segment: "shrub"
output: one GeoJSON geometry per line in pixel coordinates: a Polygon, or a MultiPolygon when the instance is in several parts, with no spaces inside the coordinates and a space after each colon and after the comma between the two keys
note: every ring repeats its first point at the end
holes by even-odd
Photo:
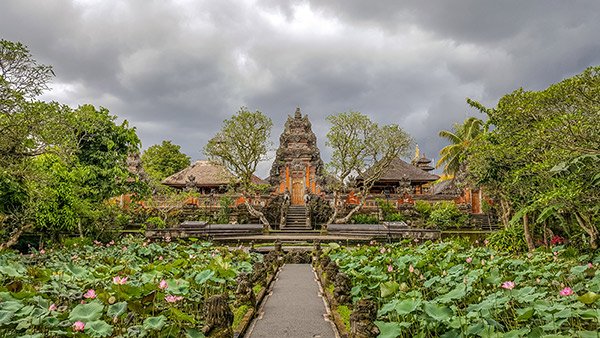
{"type": "Polygon", "coordinates": [[[489,242],[489,246],[498,251],[511,252],[527,252],[527,245],[524,239],[524,232],[522,226],[510,226],[512,227],[505,228],[491,234],[486,238],[489,242]]]}
{"type": "Polygon", "coordinates": [[[459,227],[465,224],[468,217],[468,215],[460,211],[457,206],[454,202],[442,201],[444,202],[439,202],[434,205],[428,219],[429,223],[434,224],[440,228],[444,229],[452,227],[459,227]]]}
{"type": "Polygon", "coordinates": [[[392,222],[396,222],[405,221],[406,219],[406,218],[403,214],[399,213],[393,213],[389,214],[386,214],[384,218],[386,222],[387,221],[392,222]]]}
{"type": "Polygon", "coordinates": [[[146,221],[146,226],[150,226],[151,228],[155,228],[160,229],[165,228],[166,224],[164,220],[159,217],[153,216],[154,217],[149,217],[146,221]]]}
{"type": "Polygon", "coordinates": [[[378,217],[374,215],[364,214],[356,214],[352,216],[352,223],[357,224],[378,224],[379,222],[378,217]]]}
{"type": "Polygon", "coordinates": [[[415,201],[414,208],[419,214],[423,219],[428,219],[430,214],[431,214],[432,209],[432,205],[429,203],[425,201],[415,201]]]}

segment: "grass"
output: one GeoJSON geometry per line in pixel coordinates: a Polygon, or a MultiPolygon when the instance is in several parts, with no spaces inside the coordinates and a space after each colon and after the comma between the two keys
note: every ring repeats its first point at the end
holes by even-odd
{"type": "Polygon", "coordinates": [[[234,315],[233,328],[236,329],[240,324],[242,320],[248,311],[249,310],[249,306],[247,305],[243,305],[239,307],[234,309],[234,315]]]}
{"type": "Polygon", "coordinates": [[[255,284],[257,285],[254,285],[252,289],[255,295],[258,296],[258,295],[263,288],[260,284],[255,284]]]}
{"type": "Polygon", "coordinates": [[[351,311],[348,306],[343,305],[339,305],[336,310],[340,316],[345,326],[347,331],[350,332],[350,317],[351,311]]]}

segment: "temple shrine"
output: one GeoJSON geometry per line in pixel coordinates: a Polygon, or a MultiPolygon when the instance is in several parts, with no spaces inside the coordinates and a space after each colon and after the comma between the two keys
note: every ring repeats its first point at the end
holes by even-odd
{"type": "Polygon", "coordinates": [[[305,194],[319,194],[324,184],[323,164],[317,144],[317,140],[310,123],[307,115],[303,115],[298,107],[293,116],[289,116],[285,124],[284,129],[280,137],[280,145],[276,152],[276,156],[270,171],[269,183],[274,189],[276,194],[280,194],[289,193],[292,205],[305,205],[305,194]]]}

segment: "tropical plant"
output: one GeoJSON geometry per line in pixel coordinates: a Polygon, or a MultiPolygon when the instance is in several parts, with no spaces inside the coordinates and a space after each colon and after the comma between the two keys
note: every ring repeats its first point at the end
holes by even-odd
{"type": "Polygon", "coordinates": [[[339,266],[339,270],[351,278],[353,303],[363,298],[373,299],[378,306],[377,325],[381,332],[380,337],[539,337],[544,336],[567,337],[595,337],[600,329],[600,269],[600,254],[567,256],[562,246],[554,246],[551,252],[537,251],[527,254],[519,255],[495,250],[485,245],[466,245],[456,242],[441,242],[416,245],[410,240],[398,244],[382,246],[375,244],[358,247],[331,247],[326,254],[339,266]]]}
{"type": "Polygon", "coordinates": [[[461,124],[455,124],[452,131],[445,130],[439,131],[439,136],[448,140],[452,143],[441,149],[440,156],[441,156],[436,165],[438,167],[444,166],[443,170],[445,174],[455,176],[462,170],[464,170],[468,151],[475,139],[484,132],[484,123],[482,120],[475,117],[470,117],[461,124]]]}

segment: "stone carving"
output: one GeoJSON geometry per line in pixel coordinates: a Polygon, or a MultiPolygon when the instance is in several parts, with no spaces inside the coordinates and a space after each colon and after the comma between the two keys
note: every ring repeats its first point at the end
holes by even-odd
{"type": "Polygon", "coordinates": [[[328,282],[333,282],[335,278],[339,271],[339,269],[335,261],[331,260],[330,260],[326,267],[324,269],[325,272],[328,280],[330,281],[328,282]]]}
{"type": "Polygon", "coordinates": [[[351,291],[352,287],[350,278],[344,273],[341,272],[336,275],[334,283],[334,297],[336,301],[340,304],[346,304],[351,302],[351,291]]]}
{"type": "Polygon", "coordinates": [[[380,332],[378,328],[374,323],[377,317],[377,305],[372,300],[362,299],[356,303],[350,316],[350,331],[349,338],[374,338],[378,336],[380,332]]]}
{"type": "Polygon", "coordinates": [[[236,290],[236,300],[234,304],[237,308],[242,305],[247,305],[255,308],[256,302],[256,298],[249,279],[248,275],[244,273],[240,273],[236,280],[238,284],[236,290]]]}
{"type": "Polygon", "coordinates": [[[206,300],[204,307],[204,314],[206,326],[202,330],[206,336],[221,338],[229,338],[233,337],[233,332],[232,327],[234,316],[232,311],[228,304],[228,296],[225,294],[220,294],[212,296],[206,300]]]}

